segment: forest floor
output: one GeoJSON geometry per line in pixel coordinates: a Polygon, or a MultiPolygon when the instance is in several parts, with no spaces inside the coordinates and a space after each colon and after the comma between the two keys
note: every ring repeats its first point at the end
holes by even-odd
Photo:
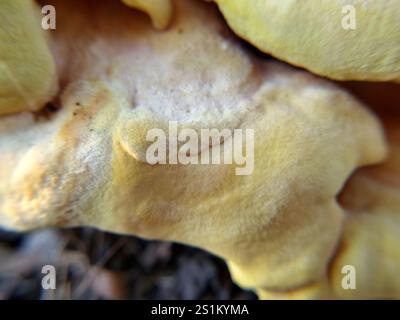
{"type": "Polygon", "coordinates": [[[226,265],[218,258],[198,249],[172,243],[153,241],[147,241],[131,236],[122,236],[89,229],[82,228],[68,230],[46,229],[24,234],[0,231],[0,299],[77,299],[81,300],[106,299],[256,299],[253,293],[242,290],[231,281],[226,265]],[[56,271],[56,290],[46,290],[42,288],[42,280],[44,276],[41,269],[46,265],[53,265],[56,271]]]}

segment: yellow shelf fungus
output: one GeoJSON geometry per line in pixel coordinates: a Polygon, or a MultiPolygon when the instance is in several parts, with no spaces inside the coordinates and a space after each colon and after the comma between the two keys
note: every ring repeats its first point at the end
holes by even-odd
{"type": "Polygon", "coordinates": [[[396,0],[375,1],[371,0],[300,0],[215,0],[232,30],[261,50],[289,63],[303,67],[313,72],[333,79],[342,80],[392,81],[400,82],[400,2],[396,0]]]}
{"type": "MultiPolygon", "coordinates": [[[[399,298],[400,282],[397,271],[400,264],[398,179],[391,177],[399,175],[398,133],[385,118],[381,118],[389,135],[390,157],[384,165],[368,168],[358,168],[383,162],[388,152],[382,122],[363,104],[338,85],[281,63],[267,60],[244,48],[224,23],[215,7],[206,2],[193,0],[159,1],[123,1],[148,13],[157,28],[170,27],[161,32],[153,29],[144,15],[114,0],[49,0],[45,3],[57,7],[57,28],[45,36],[32,22],[36,9],[23,0],[5,1],[0,6],[0,15],[7,23],[0,26],[0,66],[11,73],[0,73],[0,90],[6,90],[6,100],[0,100],[0,206],[0,224],[4,227],[22,230],[53,226],[86,226],[153,239],[175,241],[203,248],[225,259],[234,279],[239,285],[256,290],[261,298],[399,298]],[[254,170],[250,175],[237,176],[235,164],[152,164],[146,163],[147,133],[152,128],[164,129],[174,120],[180,129],[254,129],[254,170]],[[358,290],[351,292],[341,290],[343,265],[355,265],[359,273],[358,290]],[[58,111],[46,118],[20,111],[36,110],[51,98],[56,74],[60,89],[54,101],[58,111]],[[17,20],[8,19],[6,14],[18,9],[17,20]]],[[[321,74],[341,79],[399,80],[399,49],[386,38],[398,34],[398,22],[394,21],[398,7],[394,1],[385,2],[395,8],[378,10],[376,16],[382,20],[382,30],[370,10],[379,6],[369,1],[360,8],[360,24],[370,22],[372,29],[351,47],[356,35],[333,28],[325,10],[335,10],[339,1],[323,1],[326,6],[311,6],[309,1],[261,1],[217,0],[218,4],[234,31],[265,51],[321,74]],[[382,34],[384,29],[395,32],[390,36],[382,34]]],[[[227,138],[220,145],[230,145],[236,140],[227,138]]]]}

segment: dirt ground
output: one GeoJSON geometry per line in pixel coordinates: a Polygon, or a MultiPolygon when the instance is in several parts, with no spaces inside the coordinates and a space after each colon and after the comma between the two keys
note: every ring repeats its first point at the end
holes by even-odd
{"type": "Polygon", "coordinates": [[[70,230],[46,229],[24,234],[0,231],[0,299],[166,299],[256,299],[255,294],[242,290],[232,283],[227,269],[223,261],[203,251],[185,246],[171,243],[141,240],[135,237],[121,236],[90,229],[76,229],[70,230]],[[56,290],[42,290],[41,282],[43,277],[42,270],[43,265],[54,265],[56,272],[56,290]]]}

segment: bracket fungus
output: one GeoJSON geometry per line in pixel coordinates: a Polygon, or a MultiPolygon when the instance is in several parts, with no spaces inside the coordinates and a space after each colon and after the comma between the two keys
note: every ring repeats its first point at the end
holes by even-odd
{"type": "Polygon", "coordinates": [[[231,28],[239,35],[263,51],[283,60],[305,68],[313,72],[334,79],[343,80],[391,81],[400,82],[400,2],[396,0],[373,1],[351,0],[278,0],[214,0],[218,5],[231,28]],[[346,28],[347,11],[343,9],[349,6],[353,9],[354,28],[346,28]]]}
{"type": "Polygon", "coordinates": [[[171,0],[121,0],[126,4],[133,7],[138,9],[144,11],[150,15],[153,24],[155,28],[160,29],[165,29],[169,24],[172,18],[173,10],[173,6],[171,0]]]}
{"type": "Polygon", "coordinates": [[[384,298],[389,299],[400,298],[400,280],[398,273],[400,266],[400,130],[399,126],[400,116],[398,101],[400,97],[399,86],[380,86],[359,84],[347,86],[355,93],[360,95],[362,99],[367,101],[371,107],[375,108],[385,126],[385,130],[389,143],[389,157],[381,164],[362,168],[357,170],[346,183],[338,196],[339,203],[344,212],[343,226],[340,239],[328,265],[326,276],[319,281],[294,290],[277,292],[266,289],[258,290],[259,297],[266,299],[299,299],[326,298],[357,299],[384,298]],[[354,268],[354,290],[350,290],[342,284],[345,279],[346,267],[354,268]],[[379,102],[375,103],[376,96],[371,96],[371,92],[383,91],[391,98],[385,103],[379,102]]]}
{"type": "MultiPolygon", "coordinates": [[[[366,217],[362,224],[353,223],[347,212],[354,208],[336,199],[353,172],[360,167],[382,162],[388,152],[382,125],[377,117],[343,88],[311,74],[259,56],[242,45],[220,18],[217,9],[208,3],[196,0],[152,1],[144,9],[142,1],[123,1],[149,13],[156,27],[170,27],[162,32],[153,29],[144,15],[116,0],[49,0],[57,9],[57,27],[47,39],[42,35],[33,38],[31,48],[19,48],[19,42],[5,49],[27,51],[39,47],[38,57],[45,60],[43,73],[51,70],[48,61],[54,61],[59,88],[56,98],[57,111],[49,119],[37,120],[29,111],[0,116],[0,226],[20,230],[54,226],[88,226],[120,233],[184,243],[205,249],[225,259],[235,281],[241,286],[257,290],[260,297],[344,297],[333,285],[335,262],[357,257],[358,243],[365,246],[369,228],[375,228],[373,218],[366,217]],[[146,162],[147,132],[153,128],[167,128],[169,121],[176,121],[179,127],[197,131],[203,128],[254,129],[254,170],[251,175],[236,176],[234,164],[202,165],[151,165],[146,162]],[[354,246],[338,252],[338,245],[349,240],[354,246]],[[152,4],[167,6],[158,12],[152,4]],[[166,13],[174,4],[174,16],[166,13]],[[51,50],[51,60],[47,51],[46,42],[51,50]]],[[[25,73],[34,64],[30,59],[25,62],[2,57],[2,65],[21,68],[25,73]]],[[[389,211],[387,220],[380,221],[376,228],[395,230],[400,223],[389,211]]],[[[358,182],[361,171],[346,185],[349,195],[369,187],[358,182]]],[[[26,78],[27,84],[47,88],[49,77],[26,78]]],[[[388,281],[375,294],[386,297],[387,292],[399,296],[399,286],[392,290],[388,281]]],[[[392,264],[385,268],[377,267],[383,275],[392,274],[392,264]]],[[[221,145],[231,144],[233,139],[225,139],[221,145]]],[[[361,294],[368,296],[369,288],[365,287],[361,294]]],[[[12,111],[25,111],[31,109],[20,107],[12,111]]],[[[2,30],[16,27],[11,23],[2,30]]],[[[354,213],[354,219],[362,219],[354,213]]]]}
{"type": "Polygon", "coordinates": [[[3,0],[0,6],[0,115],[25,111],[34,111],[39,109],[55,94],[56,88],[56,78],[54,62],[46,40],[44,31],[40,27],[40,12],[37,6],[32,1],[20,0],[3,0]]]}

